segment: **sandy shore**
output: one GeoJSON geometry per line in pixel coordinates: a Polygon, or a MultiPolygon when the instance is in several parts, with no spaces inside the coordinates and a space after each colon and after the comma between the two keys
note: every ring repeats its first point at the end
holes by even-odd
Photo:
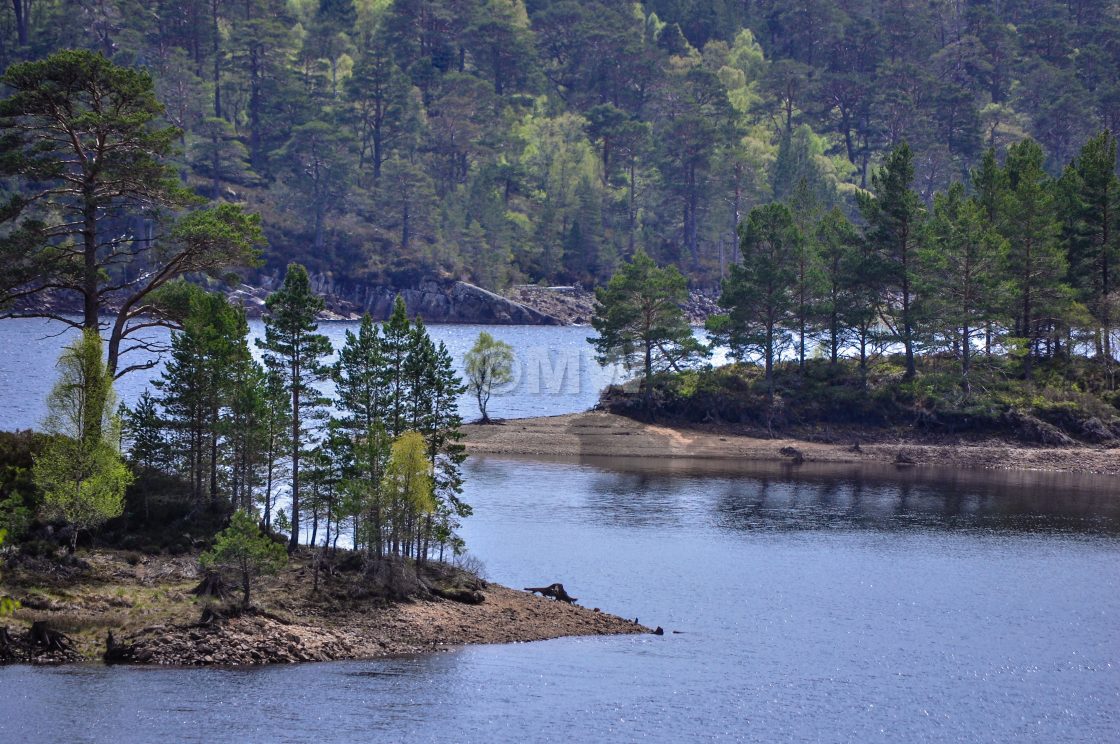
{"type": "Polygon", "coordinates": [[[857,450],[849,440],[842,444],[826,444],[793,439],[765,439],[742,435],[721,428],[676,428],[647,424],[611,413],[595,411],[557,416],[506,420],[493,425],[469,425],[464,427],[466,447],[472,454],[565,457],[632,457],[791,462],[792,454],[782,454],[783,449],[794,448],[807,463],[856,464],[860,463],[893,464],[901,459],[922,466],[1088,473],[1103,475],[1120,475],[1120,450],[1085,446],[1064,448],[1034,447],[997,440],[989,440],[931,444],[900,439],[896,441],[861,442],[857,450]]]}

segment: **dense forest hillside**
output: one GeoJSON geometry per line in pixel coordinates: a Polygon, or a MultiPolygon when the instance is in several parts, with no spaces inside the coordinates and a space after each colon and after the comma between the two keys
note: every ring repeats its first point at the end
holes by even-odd
{"type": "Polygon", "coordinates": [[[181,177],[203,196],[238,202],[261,214],[271,247],[262,271],[272,275],[292,259],[343,284],[377,281],[406,285],[427,274],[463,278],[499,290],[512,282],[601,283],[639,246],[661,263],[676,263],[696,286],[714,288],[737,252],[736,226],[753,206],[788,199],[803,180],[821,203],[855,214],[855,197],[890,150],[905,140],[914,151],[915,189],[928,202],[952,181],[966,180],[989,146],[1001,155],[1009,144],[1029,135],[1044,147],[1046,168],[1056,177],[1094,132],[1120,126],[1120,12],[1115,2],[1064,0],[798,0],[653,0],[643,3],[595,0],[12,0],[0,6],[0,66],[70,47],[96,49],[117,63],[150,70],[170,122],[180,128],[181,177]]]}

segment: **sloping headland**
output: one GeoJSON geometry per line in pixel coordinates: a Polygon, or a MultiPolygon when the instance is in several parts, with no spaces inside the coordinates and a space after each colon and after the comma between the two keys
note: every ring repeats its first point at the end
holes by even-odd
{"type": "Polygon", "coordinates": [[[0,663],[56,663],[98,659],[152,665],[244,665],[373,658],[436,651],[466,644],[526,642],[570,636],[636,634],[653,632],[636,622],[591,608],[540,597],[477,579],[469,573],[441,565],[428,573],[412,597],[392,599],[374,590],[362,562],[352,557],[321,568],[317,583],[309,556],[298,556],[277,576],[262,578],[253,593],[252,611],[239,611],[236,598],[223,601],[193,595],[200,582],[197,555],[163,556],[101,549],[61,561],[22,556],[8,564],[0,591],[20,601],[23,607],[0,624],[0,663]],[[35,624],[65,635],[57,649],[35,639],[35,624]],[[466,593],[468,601],[455,601],[436,594],[466,593]]]}

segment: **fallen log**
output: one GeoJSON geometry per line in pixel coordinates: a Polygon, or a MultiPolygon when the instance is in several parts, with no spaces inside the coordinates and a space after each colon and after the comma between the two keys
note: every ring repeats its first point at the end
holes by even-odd
{"type": "Polygon", "coordinates": [[[534,594],[538,593],[544,596],[548,597],[571,604],[577,601],[577,598],[569,596],[564,587],[561,583],[554,583],[546,587],[527,587],[523,589],[534,594]]]}

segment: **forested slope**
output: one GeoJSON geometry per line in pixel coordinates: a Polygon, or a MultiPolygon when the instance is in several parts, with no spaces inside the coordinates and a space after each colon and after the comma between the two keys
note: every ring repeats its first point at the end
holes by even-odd
{"type": "Polygon", "coordinates": [[[1094,1],[763,0],[755,2],[667,0],[633,3],[612,0],[6,0],[0,8],[0,66],[67,47],[95,48],[117,62],[150,70],[171,123],[181,128],[181,176],[205,197],[242,202],[262,215],[271,246],[263,272],[273,273],[293,259],[341,284],[377,281],[406,285],[427,274],[465,278],[492,289],[523,281],[600,283],[638,246],[660,261],[678,263],[696,287],[713,287],[737,251],[736,225],[753,206],[788,198],[803,179],[821,202],[855,213],[853,197],[892,148],[905,140],[915,152],[916,190],[927,200],[978,164],[984,151],[1030,136],[1043,144],[1048,171],[1057,176],[1095,131],[1120,125],[1120,20],[1116,3],[1094,1]]]}

